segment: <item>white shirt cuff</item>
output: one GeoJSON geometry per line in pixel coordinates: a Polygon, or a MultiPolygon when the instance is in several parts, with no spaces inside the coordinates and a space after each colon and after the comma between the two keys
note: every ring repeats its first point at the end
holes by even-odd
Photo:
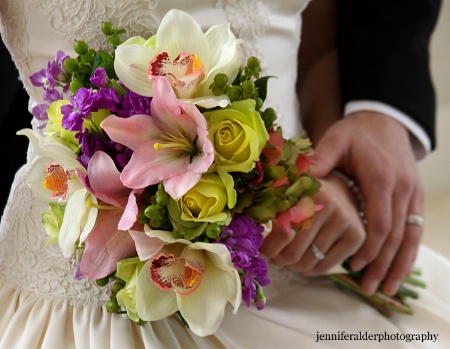
{"type": "Polygon", "coordinates": [[[410,134],[411,144],[417,160],[420,160],[426,157],[431,151],[431,142],[428,136],[422,127],[417,122],[401,111],[389,105],[378,101],[366,100],[359,101],[351,101],[346,104],[344,110],[344,116],[347,116],[352,113],[363,111],[372,111],[382,113],[396,120],[408,129],[410,134]]]}

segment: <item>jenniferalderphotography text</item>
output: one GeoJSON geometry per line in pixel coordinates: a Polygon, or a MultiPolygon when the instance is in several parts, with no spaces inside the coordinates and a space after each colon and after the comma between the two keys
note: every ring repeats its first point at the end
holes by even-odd
{"type": "Polygon", "coordinates": [[[366,331],[361,331],[354,333],[348,333],[344,331],[339,331],[336,333],[321,333],[317,330],[316,337],[316,342],[323,341],[376,341],[380,342],[389,341],[400,341],[411,342],[416,341],[425,342],[429,341],[436,342],[438,339],[439,334],[432,333],[428,331],[425,333],[411,333],[407,334],[401,333],[370,333],[366,331]]]}

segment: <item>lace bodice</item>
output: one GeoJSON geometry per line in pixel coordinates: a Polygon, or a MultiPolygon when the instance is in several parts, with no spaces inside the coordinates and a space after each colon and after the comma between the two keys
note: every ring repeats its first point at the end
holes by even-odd
{"type": "MultiPolygon", "coordinates": [[[[40,100],[42,91],[32,86],[28,78],[30,74],[45,67],[59,49],[70,55],[74,55],[72,46],[75,39],[82,39],[92,47],[102,47],[105,43],[99,29],[102,21],[110,21],[129,30],[129,35],[140,35],[146,38],[155,33],[160,20],[169,9],[178,8],[189,12],[206,28],[217,23],[230,22],[234,33],[244,40],[244,51],[246,55],[254,54],[260,57],[266,73],[277,76],[269,86],[268,104],[277,108],[284,128],[294,134],[298,129],[295,89],[296,73],[296,51],[300,37],[300,14],[308,1],[248,0],[127,0],[2,0],[0,4],[1,34],[14,59],[32,104],[40,100]]],[[[81,282],[73,280],[73,271],[69,262],[63,258],[57,246],[47,246],[47,237],[41,225],[41,213],[47,209],[32,193],[25,183],[26,167],[18,173],[0,228],[0,282],[10,282],[29,293],[79,304],[94,304],[108,300],[107,291],[86,280],[81,282]]]]}

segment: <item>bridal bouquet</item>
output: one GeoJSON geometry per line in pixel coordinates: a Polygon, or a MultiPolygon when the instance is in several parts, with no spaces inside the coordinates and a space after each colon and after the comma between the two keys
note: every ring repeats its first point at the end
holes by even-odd
{"type": "Polygon", "coordinates": [[[40,132],[25,130],[18,132],[29,138],[36,157],[29,170],[28,183],[37,194],[49,203],[49,211],[43,213],[43,223],[52,243],[58,244],[63,254],[75,267],[75,279],[87,278],[110,288],[111,298],[107,305],[109,312],[125,312],[136,322],[160,320],[177,312],[196,335],[212,334],[221,322],[226,304],[230,302],[236,312],[241,302],[262,309],[265,303],[263,287],[269,284],[266,260],[261,257],[258,250],[274,219],[288,231],[308,226],[319,208],[312,200],[321,185],[309,173],[311,145],[307,138],[283,139],[282,129],[276,125],[276,112],[271,108],[263,108],[269,77],[260,77],[261,68],[257,57],[249,57],[244,67],[240,41],[231,32],[228,24],[213,26],[205,34],[189,14],[173,9],[163,19],[156,35],[148,39],[133,37],[122,43],[120,37],[125,31],[106,22],[101,26],[111,50],[91,49],[84,41],[77,41],[74,47],[77,57],[70,57],[60,50],[48,66],[30,77],[33,84],[44,89],[43,102],[33,107],[33,115],[43,123],[40,132]]]}

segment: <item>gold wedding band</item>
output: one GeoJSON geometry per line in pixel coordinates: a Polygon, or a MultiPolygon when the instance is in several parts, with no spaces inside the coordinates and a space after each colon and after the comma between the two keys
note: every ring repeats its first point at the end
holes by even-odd
{"type": "Polygon", "coordinates": [[[408,215],[406,220],[406,224],[411,225],[415,225],[420,227],[423,226],[424,222],[424,218],[423,216],[411,214],[412,215],[408,215]]]}
{"type": "Polygon", "coordinates": [[[324,253],[313,243],[312,243],[311,247],[313,252],[315,256],[319,261],[324,259],[326,257],[324,253]]]}

